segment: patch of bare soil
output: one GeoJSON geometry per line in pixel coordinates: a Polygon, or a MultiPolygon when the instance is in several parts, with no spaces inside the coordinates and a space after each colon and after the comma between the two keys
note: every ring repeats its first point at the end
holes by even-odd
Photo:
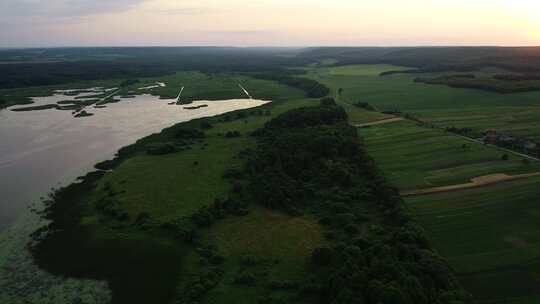
{"type": "Polygon", "coordinates": [[[474,188],[491,185],[503,182],[532,177],[536,176],[540,176],[540,172],[535,173],[515,175],[499,174],[494,174],[477,177],[472,179],[469,183],[453,185],[414,190],[400,192],[402,196],[412,196],[429,194],[436,193],[456,191],[467,189],[474,188]]]}
{"type": "Polygon", "coordinates": [[[395,122],[405,120],[404,118],[400,117],[396,117],[394,118],[390,118],[376,121],[368,123],[354,125],[355,127],[359,127],[359,128],[372,126],[376,125],[380,125],[395,122]]]}

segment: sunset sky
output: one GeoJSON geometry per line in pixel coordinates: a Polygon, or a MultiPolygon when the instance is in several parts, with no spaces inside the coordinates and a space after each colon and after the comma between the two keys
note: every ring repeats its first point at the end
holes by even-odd
{"type": "Polygon", "coordinates": [[[454,0],[450,1],[432,0],[164,0],[0,0],[0,47],[63,46],[209,45],[252,46],[316,46],[337,45],[341,46],[434,45],[540,45],[540,1],[530,0],[454,0]]]}

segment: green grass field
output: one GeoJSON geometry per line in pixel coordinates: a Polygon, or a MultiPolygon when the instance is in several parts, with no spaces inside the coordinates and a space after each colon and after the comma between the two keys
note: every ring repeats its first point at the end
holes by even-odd
{"type": "MultiPolygon", "coordinates": [[[[540,92],[532,92],[508,94],[503,94],[471,89],[461,89],[453,88],[443,85],[432,85],[414,82],[414,77],[429,77],[448,74],[448,73],[402,74],[380,77],[381,72],[392,70],[401,70],[405,68],[386,65],[354,65],[348,66],[308,68],[306,77],[317,80],[331,88],[335,93],[339,88],[343,89],[340,98],[343,102],[352,103],[360,101],[369,103],[382,111],[397,110],[412,114],[425,121],[439,124],[443,126],[469,127],[478,132],[487,129],[496,129],[511,132],[516,135],[529,136],[534,139],[540,139],[540,92]]],[[[478,75],[492,75],[500,72],[493,69],[473,72],[478,75]]]]}
{"type": "Polygon", "coordinates": [[[534,298],[538,299],[540,295],[539,279],[540,275],[540,233],[538,204],[540,200],[540,178],[510,182],[488,187],[464,191],[406,198],[407,207],[428,232],[436,247],[451,263],[458,273],[463,283],[481,303],[535,303],[534,298]]]}
{"type": "MultiPolygon", "coordinates": [[[[269,286],[273,281],[301,281],[305,275],[314,271],[313,267],[310,263],[311,254],[315,248],[322,246],[327,243],[323,236],[323,229],[318,223],[316,219],[308,216],[298,217],[293,217],[274,211],[254,206],[248,216],[237,219],[233,218],[223,220],[206,233],[206,241],[216,245],[219,254],[225,257],[225,274],[219,285],[210,292],[202,303],[221,303],[225,304],[250,303],[262,295],[273,293],[269,286]],[[242,273],[252,273],[265,280],[253,286],[234,284],[234,277],[242,273]],[[257,259],[256,265],[245,265],[245,259],[257,259]]],[[[279,296],[285,300],[295,294],[285,291],[281,291],[279,296]]]]}
{"type": "Polygon", "coordinates": [[[403,190],[441,186],[464,183],[475,177],[496,173],[517,174],[540,171],[540,163],[536,162],[523,163],[522,158],[509,154],[509,160],[501,160],[505,152],[470,141],[438,129],[433,129],[419,126],[409,121],[402,121],[359,129],[359,133],[364,139],[368,150],[379,166],[386,174],[390,181],[403,190]]]}

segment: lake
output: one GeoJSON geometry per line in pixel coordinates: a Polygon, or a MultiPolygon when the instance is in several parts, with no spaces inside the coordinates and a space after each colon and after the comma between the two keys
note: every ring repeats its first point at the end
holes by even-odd
{"type": "MultiPolygon", "coordinates": [[[[188,105],[168,104],[177,101],[162,99],[148,94],[138,95],[133,98],[121,98],[120,102],[107,104],[105,108],[86,107],[85,111],[95,115],[76,118],[71,111],[53,109],[33,111],[15,112],[14,108],[51,104],[74,97],[58,93],[52,96],[34,98],[34,104],[0,110],[0,249],[0,303],[16,303],[55,303],[59,303],[59,297],[63,297],[66,303],[72,303],[80,298],[93,299],[98,303],[109,296],[105,282],[59,278],[46,273],[37,268],[25,247],[29,240],[28,235],[42,224],[37,216],[31,213],[28,207],[39,202],[39,198],[46,195],[51,188],[69,184],[78,177],[93,169],[94,164],[113,157],[120,148],[133,143],[138,139],[160,131],[169,126],[194,119],[213,116],[237,110],[261,106],[269,101],[245,99],[210,101],[196,101],[188,105]],[[184,107],[198,108],[190,110],[184,107]]],[[[96,93],[88,92],[78,96],[90,96],[96,93]]]]}
{"type": "MultiPolygon", "coordinates": [[[[156,96],[148,95],[139,95],[134,98],[123,98],[120,102],[107,104],[105,108],[88,107],[86,111],[95,114],[91,116],[74,118],[70,111],[63,111],[54,109],[22,112],[15,112],[10,109],[22,107],[16,106],[0,111],[0,190],[2,194],[0,204],[0,230],[10,224],[29,202],[38,198],[59,183],[69,182],[91,169],[95,163],[113,157],[118,149],[134,142],[138,139],[156,132],[177,123],[203,117],[213,116],[236,110],[259,106],[267,102],[259,100],[244,99],[213,101],[195,101],[188,107],[196,107],[203,104],[209,106],[191,110],[185,109],[186,105],[169,105],[171,100],[160,99],[156,96]]],[[[34,106],[54,103],[67,99],[62,93],[53,96],[36,98],[34,106]]]]}

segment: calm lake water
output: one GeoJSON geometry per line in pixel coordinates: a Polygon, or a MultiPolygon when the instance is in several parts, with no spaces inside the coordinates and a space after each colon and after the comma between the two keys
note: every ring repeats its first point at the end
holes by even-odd
{"type": "MultiPolygon", "coordinates": [[[[138,139],[161,130],[176,123],[262,105],[267,101],[245,99],[214,101],[197,101],[188,106],[209,105],[192,111],[181,105],[169,105],[170,100],[160,100],[157,96],[139,95],[134,98],[121,99],[119,103],[107,104],[106,108],[97,108],[89,107],[85,110],[96,115],[86,117],[74,118],[71,111],[47,110],[16,112],[9,110],[20,106],[16,106],[0,111],[0,231],[10,224],[25,208],[29,202],[37,199],[59,184],[69,182],[91,169],[96,162],[112,158],[118,149],[134,142],[138,139]]],[[[57,94],[53,96],[34,98],[34,106],[54,103],[71,98],[61,94],[57,94]]],[[[96,93],[84,93],[90,95],[96,93]]]]}
{"type": "MultiPolygon", "coordinates": [[[[60,304],[83,303],[100,304],[110,302],[110,293],[106,282],[57,277],[37,268],[26,246],[30,240],[29,234],[44,224],[39,218],[27,208],[32,202],[39,202],[39,197],[47,194],[52,187],[69,184],[77,177],[93,169],[95,163],[112,158],[118,149],[144,137],[180,122],[263,105],[268,101],[245,99],[214,101],[198,101],[188,106],[209,105],[195,110],[184,109],[183,105],[168,105],[177,100],[162,100],[152,95],[139,95],[134,98],[127,98],[103,108],[88,107],[86,111],[95,115],[75,119],[71,111],[49,110],[15,112],[10,109],[27,106],[16,106],[0,111],[0,295],[0,303],[25,304],[60,304]]],[[[60,94],[52,96],[36,98],[31,106],[50,104],[73,98],[60,94]]],[[[89,92],[79,96],[96,94],[89,92]]]]}

